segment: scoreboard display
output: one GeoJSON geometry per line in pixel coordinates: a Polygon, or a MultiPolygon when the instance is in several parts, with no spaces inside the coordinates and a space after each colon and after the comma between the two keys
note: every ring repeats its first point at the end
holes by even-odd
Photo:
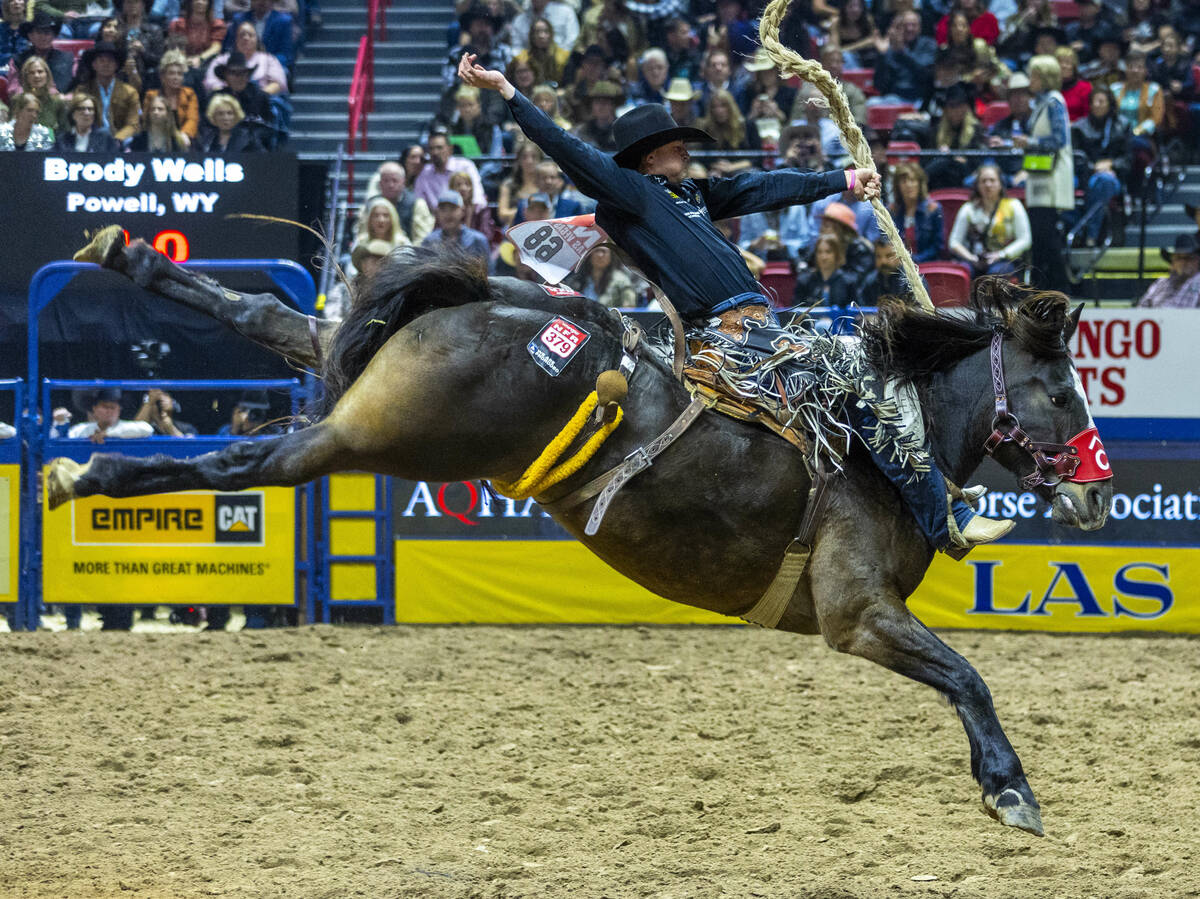
{"type": "Polygon", "coordinates": [[[142,154],[0,153],[0,179],[5,186],[5,216],[0,216],[5,264],[0,267],[0,291],[23,294],[34,272],[49,262],[68,259],[87,242],[87,233],[113,223],[123,226],[131,238],[141,237],[178,263],[191,258],[297,258],[300,230],[288,225],[231,217],[245,213],[295,220],[299,210],[298,163],[293,153],[252,153],[229,159],[142,154]]]}

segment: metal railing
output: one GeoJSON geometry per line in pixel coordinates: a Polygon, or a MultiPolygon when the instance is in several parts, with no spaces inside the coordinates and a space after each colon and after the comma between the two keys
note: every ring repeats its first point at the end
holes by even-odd
{"type": "Polygon", "coordinates": [[[367,28],[360,40],[348,98],[348,111],[346,153],[349,158],[348,167],[350,200],[352,200],[354,187],[353,174],[355,149],[366,150],[368,145],[368,126],[370,113],[374,111],[374,66],[375,40],[386,38],[386,7],[389,0],[369,0],[367,12],[367,28]]]}

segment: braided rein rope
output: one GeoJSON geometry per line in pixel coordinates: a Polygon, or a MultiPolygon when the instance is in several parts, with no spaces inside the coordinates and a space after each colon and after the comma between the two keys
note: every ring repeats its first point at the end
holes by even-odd
{"type": "MultiPolygon", "coordinates": [[[[875,168],[870,151],[859,126],[852,116],[846,97],[840,85],[818,61],[805,59],[778,41],[779,29],[791,0],[771,0],[760,19],[760,38],[762,45],[785,78],[795,75],[817,87],[827,100],[834,121],[857,168],[875,168]]],[[[914,262],[897,229],[888,210],[879,197],[871,201],[873,210],[882,232],[886,236],[896,252],[915,300],[925,310],[932,312],[934,308],[914,262]]]]}

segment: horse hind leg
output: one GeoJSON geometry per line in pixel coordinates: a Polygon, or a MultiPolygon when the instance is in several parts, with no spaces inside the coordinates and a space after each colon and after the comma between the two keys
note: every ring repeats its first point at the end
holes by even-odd
{"type": "Polygon", "coordinates": [[[118,453],[96,453],[84,465],[61,457],[49,465],[46,485],[48,504],[52,510],[75,498],[97,495],[119,498],[187,490],[206,489],[235,491],[257,486],[294,486],[335,471],[359,467],[360,460],[339,438],[336,427],[323,423],[307,429],[278,437],[235,443],[219,451],[188,459],[160,455],[142,458],[125,456],[118,453]]]}
{"type": "Polygon", "coordinates": [[[860,656],[942,692],[956,710],[967,734],[970,747],[972,774],[982,787],[983,803],[989,814],[1001,823],[1041,836],[1043,832],[1040,808],[1027,781],[1019,759],[999,723],[988,688],[979,674],[963,657],[951,649],[909,612],[899,592],[880,587],[872,595],[863,593],[861,580],[855,582],[836,577],[822,577],[817,599],[817,612],[823,637],[836,650],[860,656]]]}

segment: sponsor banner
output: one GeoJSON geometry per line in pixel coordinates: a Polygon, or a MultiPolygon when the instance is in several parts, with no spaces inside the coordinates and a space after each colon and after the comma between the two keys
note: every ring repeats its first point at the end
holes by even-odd
{"type": "Polygon", "coordinates": [[[1098,418],[1195,418],[1200,415],[1200,402],[1187,384],[1196,370],[1195,347],[1200,344],[1200,318],[1193,309],[1096,309],[1088,307],[1084,312],[1072,342],[1073,355],[1094,416],[1098,418]]]}
{"type": "Polygon", "coordinates": [[[73,501],[56,510],[44,509],[43,540],[43,594],[46,602],[156,604],[251,604],[292,605],[295,601],[295,494],[293,488],[269,488],[233,493],[201,491],[121,499],[90,497],[73,501]]]}
{"type": "Polygon", "coordinates": [[[978,547],[961,563],[939,554],[922,584],[907,605],[920,620],[931,627],[1078,632],[1160,631],[1200,633],[1200,601],[1194,588],[1200,577],[1200,549],[1194,548],[994,546],[978,547]]]}
{"type": "Polygon", "coordinates": [[[491,493],[478,481],[448,482],[407,481],[397,478],[393,480],[393,526],[397,539],[421,538],[487,540],[506,539],[571,539],[568,534],[531,499],[517,501],[491,493]]]}
{"type": "Polygon", "coordinates": [[[19,528],[20,466],[15,464],[0,465],[0,603],[12,603],[17,601],[18,592],[19,556],[19,528]]]}
{"type": "Polygon", "coordinates": [[[581,544],[571,541],[531,540],[398,540],[395,545],[396,623],[473,623],[506,624],[548,623],[569,624],[742,624],[740,620],[664,600],[616,572],[581,544]]]}

